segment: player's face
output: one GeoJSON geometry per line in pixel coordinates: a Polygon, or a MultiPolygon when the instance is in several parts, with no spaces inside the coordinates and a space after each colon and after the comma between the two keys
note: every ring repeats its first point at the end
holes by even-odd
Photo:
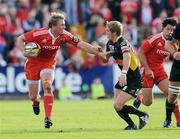
{"type": "Polygon", "coordinates": [[[110,28],[106,27],[106,35],[109,40],[112,40],[113,37],[113,33],[108,29],[110,28]]]}
{"type": "Polygon", "coordinates": [[[174,27],[175,26],[170,25],[168,25],[164,28],[163,33],[165,38],[167,38],[173,33],[174,27]]]}
{"type": "Polygon", "coordinates": [[[59,34],[62,34],[64,29],[65,29],[65,20],[61,20],[63,19],[59,20],[59,21],[56,27],[54,28],[56,28],[56,32],[59,34]]]}

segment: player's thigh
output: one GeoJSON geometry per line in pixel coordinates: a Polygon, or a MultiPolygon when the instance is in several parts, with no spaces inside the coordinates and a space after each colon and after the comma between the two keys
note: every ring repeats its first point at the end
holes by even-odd
{"type": "Polygon", "coordinates": [[[48,81],[51,85],[54,79],[54,69],[48,68],[45,69],[41,70],[40,74],[40,78],[41,78],[43,84],[48,81]]]}
{"type": "Polygon", "coordinates": [[[152,88],[142,88],[143,99],[143,103],[145,103],[145,105],[151,105],[153,100],[153,95],[152,88]]]}
{"type": "Polygon", "coordinates": [[[159,82],[159,84],[157,85],[159,89],[163,92],[165,96],[168,96],[168,91],[169,93],[168,89],[169,85],[169,80],[167,78],[159,82]]]}
{"type": "Polygon", "coordinates": [[[127,102],[133,98],[134,97],[125,92],[121,90],[117,89],[116,89],[115,93],[114,104],[114,108],[118,110],[122,109],[122,108],[125,104],[127,102]]]}

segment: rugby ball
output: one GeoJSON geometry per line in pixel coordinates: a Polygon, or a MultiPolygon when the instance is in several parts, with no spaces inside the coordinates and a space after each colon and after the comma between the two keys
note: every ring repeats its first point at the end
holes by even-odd
{"type": "Polygon", "coordinates": [[[34,57],[38,56],[39,52],[40,54],[41,48],[38,44],[33,42],[30,42],[26,44],[25,47],[25,51],[30,51],[30,54],[28,54],[32,57],[34,57]]]}

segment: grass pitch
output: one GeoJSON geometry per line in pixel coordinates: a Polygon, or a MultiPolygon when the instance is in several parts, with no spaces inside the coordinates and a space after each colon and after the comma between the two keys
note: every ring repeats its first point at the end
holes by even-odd
{"type": "MultiPolygon", "coordinates": [[[[0,139],[58,139],[56,138],[63,139],[180,139],[180,128],[176,127],[174,116],[173,117],[173,122],[171,128],[166,129],[162,128],[162,124],[164,120],[165,116],[165,99],[155,99],[152,106],[150,107],[141,106],[140,109],[147,111],[150,115],[150,118],[146,127],[141,130],[135,131],[126,131],[122,130],[127,126],[123,120],[119,118],[113,109],[112,105],[113,99],[107,100],[95,100],[73,101],[60,101],[56,100],[53,111],[52,119],[54,123],[53,127],[49,129],[44,129],[43,108],[42,101],[41,104],[41,113],[37,116],[33,114],[32,109],[31,102],[27,100],[11,101],[0,101],[0,139]]],[[[138,119],[133,115],[133,119],[138,123],[138,119]]]]}

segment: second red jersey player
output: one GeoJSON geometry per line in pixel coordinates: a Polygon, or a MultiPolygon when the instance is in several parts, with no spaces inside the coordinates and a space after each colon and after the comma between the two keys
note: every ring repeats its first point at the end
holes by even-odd
{"type": "MultiPolygon", "coordinates": [[[[153,86],[156,85],[164,94],[167,98],[169,92],[168,87],[169,83],[168,76],[163,66],[165,60],[169,53],[165,48],[165,43],[167,38],[172,34],[174,27],[176,24],[176,20],[175,20],[171,18],[168,18],[163,21],[162,26],[163,24],[163,31],[160,33],[153,35],[149,36],[143,43],[140,48],[139,53],[140,60],[143,70],[143,82],[142,93],[136,98],[134,102],[134,106],[138,108],[140,105],[142,101],[144,105],[149,106],[152,104],[153,100],[153,86]]],[[[178,124],[179,122],[180,124],[180,113],[175,110],[174,112],[176,112],[175,115],[178,124]]],[[[178,105],[177,110],[179,106],[178,105]]]]}

